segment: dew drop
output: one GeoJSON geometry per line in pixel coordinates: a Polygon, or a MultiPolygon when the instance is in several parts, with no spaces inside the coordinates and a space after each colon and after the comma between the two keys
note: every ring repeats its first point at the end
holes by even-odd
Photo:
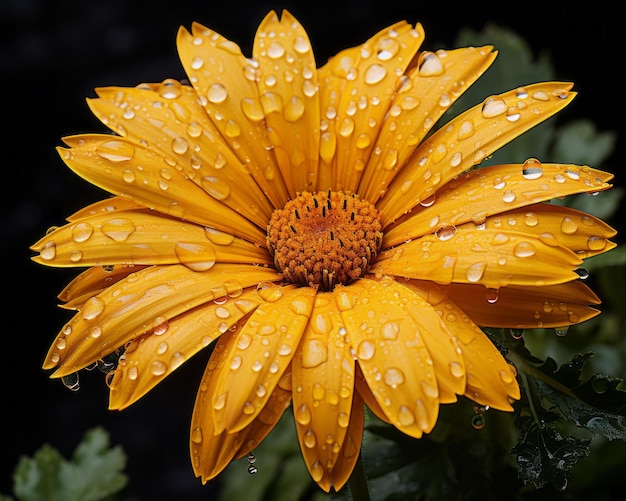
{"type": "Polygon", "coordinates": [[[151,365],[150,368],[151,373],[155,376],[160,376],[164,374],[167,370],[167,365],[163,362],[158,360],[154,360],[151,365]]]}
{"type": "Polygon", "coordinates": [[[216,255],[215,250],[210,243],[201,244],[185,242],[176,242],[174,250],[179,262],[188,268],[193,271],[200,272],[207,271],[215,265],[216,259],[216,255]]]}
{"type": "Polygon", "coordinates": [[[429,51],[425,51],[419,54],[418,61],[418,74],[421,76],[426,77],[442,75],[445,71],[444,65],[439,57],[434,53],[429,51]]]}
{"type": "Polygon", "coordinates": [[[385,370],[384,375],[384,381],[389,387],[395,388],[399,385],[405,383],[405,376],[402,370],[392,367],[385,370]]]}
{"type": "Polygon", "coordinates": [[[305,104],[303,100],[298,96],[292,96],[292,98],[287,101],[283,110],[283,115],[285,119],[289,122],[294,122],[300,119],[304,115],[305,109],[305,104]]]}
{"type": "Polygon", "coordinates": [[[222,84],[218,83],[213,83],[215,84],[210,85],[207,93],[207,97],[210,102],[214,104],[218,104],[224,102],[228,96],[228,93],[226,89],[222,84]]]}
{"type": "Polygon", "coordinates": [[[524,333],[524,329],[512,328],[510,330],[509,328],[510,335],[515,339],[520,339],[523,337],[524,333]]]}
{"type": "Polygon", "coordinates": [[[568,216],[567,216],[562,219],[561,226],[561,232],[568,235],[575,233],[578,229],[578,226],[574,219],[568,216]]]}
{"type": "Polygon", "coordinates": [[[376,84],[383,80],[387,74],[385,67],[381,65],[376,63],[371,65],[367,68],[365,72],[364,79],[365,83],[372,85],[376,84]]]}
{"type": "Polygon", "coordinates": [[[94,230],[92,225],[85,222],[81,222],[74,225],[71,230],[73,240],[78,243],[83,242],[89,239],[93,233],[94,230]]]}
{"type": "Polygon", "coordinates": [[[95,151],[100,157],[113,162],[118,162],[129,161],[134,157],[135,149],[131,143],[119,140],[111,140],[113,141],[108,141],[101,144],[96,147],[95,151]]]}
{"type": "Polygon", "coordinates": [[[168,318],[161,316],[156,317],[153,323],[153,333],[158,336],[164,334],[169,328],[168,318]]]}
{"type": "Polygon", "coordinates": [[[374,356],[375,350],[375,346],[373,342],[366,340],[358,344],[357,350],[357,357],[362,360],[370,360],[374,356]]]}
{"type": "Polygon", "coordinates": [[[415,422],[415,416],[408,406],[402,405],[398,411],[397,419],[401,426],[412,426],[415,422]]]}
{"type": "Polygon", "coordinates": [[[476,430],[481,430],[485,427],[486,423],[486,419],[484,415],[485,414],[477,414],[472,417],[471,422],[471,426],[476,430]]]}
{"type": "Polygon", "coordinates": [[[497,302],[499,298],[499,289],[489,288],[487,288],[485,293],[486,299],[488,303],[493,304],[497,302]]]}
{"type": "Polygon", "coordinates": [[[91,320],[101,314],[105,307],[105,302],[95,295],[86,301],[81,312],[82,316],[85,320],[91,320]]]}
{"type": "Polygon", "coordinates": [[[307,425],[310,423],[312,415],[310,409],[306,404],[302,404],[296,409],[295,414],[295,418],[298,423],[302,425],[307,425]]]}
{"type": "Polygon", "coordinates": [[[44,260],[48,261],[54,259],[56,256],[56,244],[53,240],[48,242],[46,242],[40,252],[40,257],[44,260]]]}
{"type": "Polygon", "coordinates": [[[565,325],[567,326],[557,327],[555,327],[554,330],[555,334],[560,337],[566,336],[568,332],[569,326],[565,325]]]}
{"type": "Polygon", "coordinates": [[[524,163],[522,167],[522,174],[524,178],[528,180],[532,180],[540,178],[543,174],[543,169],[541,164],[538,159],[532,158],[528,158],[524,163]]]}
{"type": "Polygon", "coordinates": [[[507,108],[506,104],[503,99],[496,97],[488,97],[484,102],[482,106],[481,113],[484,118],[493,118],[500,115],[504,114],[506,112],[507,108]]]}
{"type": "Polygon", "coordinates": [[[201,184],[203,189],[210,195],[217,200],[223,200],[227,198],[230,194],[231,189],[229,184],[226,181],[219,177],[213,176],[206,176],[202,178],[201,184]]]}
{"type": "Polygon", "coordinates": [[[125,242],[131,234],[136,230],[136,227],[132,220],[123,218],[116,218],[104,222],[101,227],[101,231],[108,237],[117,242],[125,242]]]}
{"type": "Polygon", "coordinates": [[[283,45],[278,42],[272,42],[269,46],[267,50],[267,54],[269,58],[276,59],[281,58],[285,53],[285,49],[283,45]]]}
{"type": "Polygon", "coordinates": [[[79,378],[78,373],[72,373],[61,378],[63,383],[65,387],[72,391],[78,391],[80,387],[79,378]]]}
{"type": "Polygon", "coordinates": [[[302,351],[302,366],[305,368],[313,368],[318,366],[327,361],[328,355],[328,350],[326,345],[319,339],[311,339],[308,343],[304,344],[302,351]]]}
{"type": "Polygon", "coordinates": [[[520,242],[514,247],[513,251],[514,255],[518,257],[523,258],[532,256],[536,254],[536,250],[533,244],[529,242],[520,242]]]}
{"type": "Polygon", "coordinates": [[[241,107],[242,111],[247,118],[253,122],[258,122],[262,121],[265,115],[262,107],[260,102],[256,99],[250,98],[243,98],[241,101],[241,107]]]}
{"type": "Polygon", "coordinates": [[[468,281],[474,283],[479,281],[483,277],[487,264],[486,262],[478,262],[469,266],[466,272],[466,277],[468,281]]]}
{"type": "Polygon", "coordinates": [[[435,236],[440,240],[442,241],[446,241],[450,239],[455,235],[457,230],[455,226],[451,225],[449,226],[445,226],[439,229],[435,232],[435,236]]]}

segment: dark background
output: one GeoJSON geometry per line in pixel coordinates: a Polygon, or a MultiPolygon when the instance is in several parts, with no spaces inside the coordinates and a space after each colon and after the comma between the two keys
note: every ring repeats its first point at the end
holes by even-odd
{"type": "MultiPolygon", "coordinates": [[[[574,81],[579,95],[559,116],[561,120],[586,117],[594,121],[600,131],[615,130],[623,137],[625,116],[623,75],[624,25],[615,3],[603,0],[590,3],[556,2],[471,2],[455,3],[388,0],[276,2],[204,1],[151,2],[122,0],[94,1],[0,0],[0,27],[1,117],[3,132],[0,184],[2,190],[0,279],[3,289],[0,342],[2,386],[0,438],[0,492],[10,494],[12,472],[21,454],[31,454],[44,443],[50,443],[68,457],[86,430],[101,424],[109,430],[113,443],[122,445],[128,456],[129,493],[137,499],[210,499],[215,486],[203,486],[193,475],[188,457],[188,426],[197,388],[207,356],[199,355],[139,402],[123,412],[107,411],[107,392],[101,372],[81,373],[81,390],[72,393],[58,381],[49,379],[40,367],[49,345],[70,314],[56,307],[55,296],[76,272],[43,268],[31,262],[29,248],[50,226],[62,224],[65,217],[84,205],[102,198],[102,193],[76,177],[64,166],[54,150],[63,135],[107,131],[89,112],[84,98],[94,96],[93,87],[112,85],[133,86],[141,82],[159,82],[168,77],[185,78],[176,54],[175,39],[178,27],[198,21],[238,43],[249,56],[254,32],[268,10],[287,8],[307,29],[320,64],[340,49],[361,43],[375,32],[399,20],[422,23],[426,31],[425,49],[452,48],[458,30],[466,26],[480,31],[488,22],[513,29],[529,43],[537,55],[548,50],[560,80],[574,81]]],[[[617,174],[616,184],[625,185],[621,161],[624,156],[624,141],[618,141],[617,149],[603,168],[617,174]]]]}

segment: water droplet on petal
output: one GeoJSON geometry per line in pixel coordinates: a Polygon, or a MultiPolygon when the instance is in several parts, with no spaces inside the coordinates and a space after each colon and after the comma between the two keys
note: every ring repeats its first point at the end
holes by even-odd
{"type": "Polygon", "coordinates": [[[487,264],[486,262],[477,262],[468,267],[466,271],[466,277],[469,282],[477,282],[483,277],[487,264]]]}
{"type": "Polygon", "coordinates": [[[357,348],[357,357],[362,360],[367,360],[371,359],[374,355],[375,351],[375,346],[373,342],[366,340],[360,343],[357,348]]]}
{"type": "Polygon", "coordinates": [[[371,64],[367,69],[365,73],[364,78],[365,83],[372,85],[376,84],[383,80],[387,73],[385,67],[379,64],[371,64]]]}
{"type": "Polygon", "coordinates": [[[507,109],[507,106],[504,100],[498,97],[488,97],[484,102],[481,111],[483,118],[493,118],[500,115],[505,113],[507,109]]]}
{"type": "Polygon", "coordinates": [[[228,93],[226,89],[222,84],[218,83],[213,83],[215,84],[210,85],[207,92],[207,97],[210,102],[214,104],[218,104],[224,102],[228,96],[228,93]]]}
{"type": "Polygon", "coordinates": [[[82,317],[86,320],[90,320],[96,317],[101,314],[105,307],[105,302],[97,296],[94,296],[87,300],[84,305],[81,311],[82,317]]]}
{"type": "Polygon", "coordinates": [[[524,178],[528,180],[532,180],[537,179],[541,177],[543,173],[543,169],[541,164],[538,159],[532,158],[528,158],[524,163],[522,167],[522,174],[524,178]]]}
{"type": "Polygon", "coordinates": [[[81,222],[74,225],[71,230],[73,240],[78,243],[83,242],[89,239],[93,233],[94,230],[92,225],[85,222],[81,222]]]}
{"type": "Polygon", "coordinates": [[[405,377],[404,372],[397,368],[392,367],[385,370],[384,375],[384,382],[393,388],[395,388],[399,385],[405,383],[405,377]]]}
{"type": "Polygon", "coordinates": [[[134,157],[135,149],[131,143],[119,140],[111,140],[98,145],[95,150],[96,154],[105,159],[114,162],[118,162],[129,161],[134,157]]]}
{"type": "Polygon", "coordinates": [[[176,242],[174,250],[179,262],[191,270],[199,272],[207,271],[214,266],[217,258],[216,255],[215,250],[212,245],[208,243],[204,244],[191,243],[187,242],[176,242]]]}
{"type": "Polygon", "coordinates": [[[101,227],[101,231],[108,237],[117,242],[125,242],[131,234],[136,230],[136,227],[132,220],[123,218],[116,218],[104,222],[101,227]]]}
{"type": "Polygon", "coordinates": [[[444,65],[439,57],[434,53],[429,51],[421,52],[418,58],[418,71],[419,75],[425,77],[442,75],[445,71],[444,65]]]}

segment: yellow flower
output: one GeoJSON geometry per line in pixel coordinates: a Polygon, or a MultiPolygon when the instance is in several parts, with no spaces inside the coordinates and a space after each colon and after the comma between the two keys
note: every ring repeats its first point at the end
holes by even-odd
{"type": "Polygon", "coordinates": [[[598,299],[574,272],[583,259],[611,249],[614,230],[593,216],[544,202],[574,193],[604,191],[613,175],[584,166],[527,162],[476,168],[495,150],[566,106],[574,96],[569,83],[538,83],[490,97],[438,129],[433,128],[446,110],[492,63],[496,55],[491,46],[432,52],[419,50],[425,36],[421,26],[398,22],[359,46],[342,51],[318,69],[307,33],[289,13],[269,13],[257,30],[251,59],[244,56],[237,45],[198,23],[179,31],[177,45],[189,83],[172,80],[130,88],[100,88],[88,106],[115,134],[85,134],[65,138],[60,157],[76,174],[115,195],[79,211],[33,246],[36,262],[55,267],[88,267],[59,296],[76,313],[55,339],[43,366],[55,377],[68,376],[120,349],[124,351],[110,381],[110,409],[122,409],[135,402],[199,350],[213,349],[195,403],[190,433],[190,452],[195,473],[205,482],[259,445],[291,404],[302,452],[312,478],[326,491],[344,486],[359,456],[365,407],[412,438],[421,436],[435,427],[440,403],[454,403],[460,394],[484,406],[509,411],[520,394],[515,371],[477,325],[513,328],[562,327],[596,316],[598,299]]]}

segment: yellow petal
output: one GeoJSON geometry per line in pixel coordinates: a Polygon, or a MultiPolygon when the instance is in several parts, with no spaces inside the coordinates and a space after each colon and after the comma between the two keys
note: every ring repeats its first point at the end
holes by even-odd
{"type": "Polygon", "coordinates": [[[236,342],[235,332],[229,332],[219,338],[205,370],[195,402],[192,418],[190,436],[190,453],[195,474],[204,483],[218,475],[230,462],[247,454],[262,441],[273,428],[290,403],[291,389],[289,385],[291,374],[289,370],[285,372],[269,397],[263,409],[250,424],[239,432],[231,433],[227,431],[216,433],[213,415],[211,390],[217,383],[220,373],[220,368],[225,364],[225,357],[236,342]]]}
{"type": "Polygon", "coordinates": [[[117,265],[108,267],[95,266],[88,269],[80,274],[68,284],[58,296],[59,299],[68,303],[62,306],[67,309],[82,309],[85,302],[90,298],[98,294],[126,277],[130,274],[142,270],[145,266],[133,266],[117,265]]]}
{"type": "Polygon", "coordinates": [[[261,227],[266,223],[272,212],[272,206],[246,168],[224,140],[200,103],[196,92],[189,86],[180,84],[172,79],[160,84],[133,88],[113,87],[95,89],[100,98],[88,100],[88,104],[96,116],[114,131],[136,143],[145,143],[178,169],[181,173],[210,195],[261,227]]]}
{"type": "Polygon", "coordinates": [[[347,429],[351,419],[355,364],[350,345],[346,337],[346,331],[332,293],[319,293],[316,297],[314,307],[308,324],[292,362],[293,407],[298,437],[305,462],[313,479],[327,492],[330,488],[333,470],[344,449],[347,429]]]}
{"type": "Polygon", "coordinates": [[[435,311],[439,314],[446,327],[459,341],[465,363],[465,368],[467,376],[466,396],[478,404],[506,411],[513,410],[511,402],[520,398],[520,391],[516,379],[516,372],[515,367],[509,364],[489,339],[458,305],[447,297],[445,293],[436,285],[432,283],[415,283],[411,280],[406,285],[417,292],[434,307],[435,311]]]}
{"type": "Polygon", "coordinates": [[[169,320],[164,319],[149,332],[126,344],[124,353],[120,359],[110,386],[109,409],[123,409],[139,399],[199,351],[207,347],[218,337],[226,332],[259,304],[259,298],[255,287],[238,296],[204,304],[169,320]]]}
{"type": "Polygon", "coordinates": [[[356,357],[368,385],[381,408],[390,422],[404,433],[419,438],[423,432],[429,432],[435,426],[439,405],[439,392],[436,372],[433,365],[433,360],[423,339],[427,335],[442,334],[442,343],[450,343],[445,328],[433,310],[418,296],[389,278],[381,282],[368,279],[361,279],[346,287],[336,287],[334,294],[356,357]]]}
{"type": "Polygon", "coordinates": [[[122,264],[126,266],[160,264],[182,264],[195,271],[205,271],[218,262],[227,262],[272,265],[273,261],[266,250],[250,242],[223,232],[161,215],[152,211],[135,209],[117,211],[113,214],[101,213],[68,224],[49,233],[33,246],[32,250],[41,252],[33,261],[51,266],[66,267],[122,264]],[[54,254],[50,253],[51,248],[55,249],[54,254]]]}
{"type": "Polygon", "coordinates": [[[569,92],[573,84],[557,82],[549,82],[531,85],[488,98],[482,103],[463,113],[441,128],[419,146],[409,161],[393,180],[385,197],[379,201],[378,207],[384,215],[383,224],[387,225],[409,211],[421,201],[432,195],[449,180],[481,162],[499,148],[521,134],[559,111],[571,101],[576,94],[569,92]]]}
{"type": "Polygon", "coordinates": [[[259,65],[256,79],[269,136],[283,179],[292,198],[302,191],[315,191],[319,156],[319,98],[316,65],[310,41],[305,30],[287,11],[283,11],[280,21],[275,12],[270,12],[261,23],[254,38],[253,56],[259,65]]]}
{"type": "Polygon", "coordinates": [[[355,391],[352,401],[352,408],[350,412],[350,420],[344,441],[333,470],[329,474],[330,485],[337,492],[343,487],[350,477],[354,469],[360,453],[365,418],[364,413],[364,403],[359,394],[355,391]]]}
{"type": "Polygon", "coordinates": [[[56,369],[52,377],[60,377],[74,372],[94,362],[117,349],[136,337],[149,331],[158,325],[200,305],[207,303],[214,299],[240,293],[245,288],[262,282],[279,280],[282,276],[271,269],[251,265],[217,264],[211,270],[202,273],[195,272],[181,265],[146,268],[130,275],[85,302],[82,308],[61,331],[49,351],[44,363],[46,369],[56,369]]]}
{"type": "Polygon", "coordinates": [[[573,270],[583,262],[575,253],[561,246],[546,244],[538,237],[502,228],[477,229],[473,223],[467,223],[458,227],[444,227],[435,235],[427,235],[379,254],[372,269],[373,273],[426,280],[442,284],[454,282],[463,283],[479,283],[491,288],[496,288],[512,284],[519,285],[540,286],[566,282],[579,278],[573,270]]]}
{"type": "Polygon", "coordinates": [[[182,27],[178,32],[177,45],[181,62],[209,117],[225,140],[250,172],[274,207],[280,207],[287,201],[288,195],[268,139],[264,120],[265,116],[256,84],[258,76],[258,63],[243,56],[238,46],[215,32],[195,22],[192,26],[192,34],[182,27]]]}
{"type": "MultiPolygon", "coordinates": [[[[603,191],[610,187],[607,182],[613,175],[598,170],[583,166],[556,164],[542,164],[536,161],[531,160],[524,164],[498,165],[473,170],[453,180],[435,194],[424,206],[417,207],[391,227],[385,230],[384,246],[394,246],[406,241],[437,230],[442,227],[472,222],[479,225],[491,216],[572,194],[603,191]]],[[[543,225],[535,225],[535,229],[540,229],[543,225]]],[[[500,221],[507,221],[504,215],[500,221]]],[[[532,212],[534,208],[527,207],[532,212]]]]}
{"type": "Polygon", "coordinates": [[[578,280],[569,283],[540,287],[524,287],[510,286],[501,288],[497,291],[488,289],[480,285],[464,284],[452,284],[441,287],[449,297],[457,304],[479,325],[493,327],[524,328],[548,328],[561,327],[582,322],[598,315],[599,311],[589,306],[600,303],[598,297],[584,284],[578,280]]]}
{"type": "Polygon", "coordinates": [[[496,56],[492,46],[485,46],[433,52],[425,51],[419,54],[419,59],[416,67],[403,77],[389,109],[389,116],[384,122],[376,142],[374,152],[384,152],[372,156],[360,182],[359,193],[374,204],[384,193],[388,185],[432,127],[466,89],[474,83],[492,63],[496,56]]]}
{"type": "MultiPolygon", "coordinates": [[[[412,26],[405,22],[399,22],[379,32],[362,45],[342,51],[328,61],[320,71],[318,79],[322,88],[320,106],[323,130],[330,136],[322,135],[322,156],[327,165],[330,160],[333,164],[322,168],[334,171],[333,189],[340,190],[356,191],[363,171],[368,162],[396,89],[395,85],[399,76],[404,73],[424,39],[424,33],[421,25],[412,26]],[[330,145],[333,151],[327,150],[330,145]]],[[[329,180],[328,175],[322,172],[323,183],[318,189],[324,189],[329,180]]]]}
{"type": "Polygon", "coordinates": [[[277,285],[272,291],[271,299],[260,304],[236,336],[236,340],[224,357],[224,363],[217,381],[212,388],[212,405],[216,434],[225,430],[230,433],[238,432],[250,424],[262,410],[280,378],[292,360],[311,312],[316,291],[310,287],[294,288],[290,286],[280,289],[277,285]]]}
{"type": "Polygon", "coordinates": [[[246,439],[234,456],[235,460],[245,456],[258,446],[271,431],[278,422],[286,409],[291,405],[292,387],[291,383],[292,375],[289,367],[279,380],[262,410],[248,426],[238,433],[245,433],[246,439]]]}
{"type": "Polygon", "coordinates": [[[368,408],[377,418],[386,423],[391,424],[390,420],[386,415],[374,396],[366,381],[360,368],[357,363],[355,378],[355,385],[357,392],[368,408]]]}
{"type": "Polygon", "coordinates": [[[80,209],[70,216],[66,218],[68,222],[74,222],[96,214],[105,213],[112,214],[119,211],[138,209],[144,208],[145,207],[128,198],[117,196],[112,196],[108,198],[91,204],[81,209],[80,209]]]}
{"type": "Polygon", "coordinates": [[[88,181],[114,194],[123,195],[148,208],[182,219],[188,220],[237,235],[262,245],[265,240],[264,231],[233,210],[229,208],[187,179],[163,158],[150,148],[123,138],[95,134],[68,137],[63,140],[71,149],[58,148],[60,154],[65,163],[76,173],[88,181]]]}

